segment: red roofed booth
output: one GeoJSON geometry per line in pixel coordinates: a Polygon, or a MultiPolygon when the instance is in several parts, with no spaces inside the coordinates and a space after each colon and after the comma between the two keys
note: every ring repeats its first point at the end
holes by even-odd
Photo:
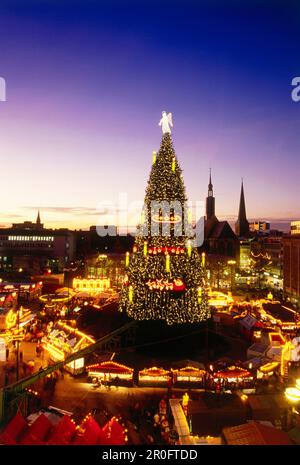
{"type": "Polygon", "coordinates": [[[167,385],[171,375],[170,371],[166,370],[162,368],[154,367],[150,368],[146,368],[143,370],[139,371],[139,384],[156,385],[167,385]]]}
{"type": "Polygon", "coordinates": [[[101,440],[106,438],[104,434],[103,434],[102,430],[98,424],[94,419],[94,418],[89,415],[81,424],[80,427],[81,432],[83,429],[83,432],[78,434],[72,444],[75,445],[94,445],[101,444],[101,440]]]}
{"type": "Polygon", "coordinates": [[[47,444],[52,445],[67,445],[71,443],[74,436],[76,432],[76,426],[75,421],[71,420],[69,416],[65,415],[60,421],[53,429],[49,438],[48,439],[47,444]]]}
{"type": "Polygon", "coordinates": [[[14,417],[8,424],[5,428],[0,435],[0,444],[9,445],[13,445],[17,444],[22,435],[29,429],[28,424],[20,413],[17,413],[14,417]]]}
{"type": "Polygon", "coordinates": [[[47,417],[42,413],[32,424],[22,438],[19,444],[24,445],[39,445],[46,444],[46,439],[52,427],[52,424],[47,417]]]}
{"type": "Polygon", "coordinates": [[[104,426],[102,430],[105,436],[105,440],[106,441],[101,444],[116,445],[125,445],[127,442],[127,434],[126,436],[127,429],[126,431],[116,417],[112,417],[104,426]]]}
{"type": "Polygon", "coordinates": [[[133,369],[119,363],[110,360],[88,366],[87,368],[88,372],[88,376],[91,380],[95,378],[102,381],[121,382],[132,383],[133,377],[133,369]]]}
{"type": "Polygon", "coordinates": [[[251,387],[253,382],[253,377],[252,373],[241,367],[232,366],[221,370],[214,372],[213,376],[215,382],[220,379],[227,384],[228,383],[237,383],[243,387],[251,387]]]}
{"type": "Polygon", "coordinates": [[[292,443],[289,438],[288,434],[271,426],[268,426],[258,422],[253,421],[249,421],[248,423],[242,425],[231,427],[224,428],[222,431],[227,444],[230,445],[291,445],[292,443]]]}

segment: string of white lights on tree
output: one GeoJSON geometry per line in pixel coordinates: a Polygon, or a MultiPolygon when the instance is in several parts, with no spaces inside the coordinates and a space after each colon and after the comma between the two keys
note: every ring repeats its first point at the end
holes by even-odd
{"type": "Polygon", "coordinates": [[[120,311],[126,311],[129,316],[137,320],[148,320],[159,319],[164,320],[169,324],[194,323],[206,320],[210,315],[204,281],[204,265],[201,261],[196,248],[191,246],[191,237],[185,233],[185,223],[192,220],[183,217],[187,212],[186,204],[187,200],[182,174],[173,146],[170,134],[165,132],[158,155],[154,152],[150,177],[146,190],[144,209],[139,227],[141,232],[136,238],[132,253],[126,252],[126,274],[120,298],[120,311]],[[179,203],[182,207],[180,216],[171,209],[168,215],[151,211],[153,201],[160,202],[167,201],[169,205],[173,202],[179,203]],[[153,234],[151,228],[152,223],[158,223],[159,232],[153,234]],[[180,223],[181,235],[174,234],[174,225],[180,223]],[[162,234],[163,228],[167,223],[170,228],[170,234],[166,235],[162,234]],[[143,234],[145,224],[148,234],[143,234]]]}

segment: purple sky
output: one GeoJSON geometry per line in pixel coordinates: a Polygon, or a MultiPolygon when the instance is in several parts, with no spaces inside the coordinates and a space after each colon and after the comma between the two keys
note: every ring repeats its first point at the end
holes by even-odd
{"type": "MultiPolygon", "coordinates": [[[[219,217],[234,220],[238,211],[241,176],[244,182],[248,218],[269,219],[273,222],[300,218],[299,201],[300,104],[291,100],[291,79],[300,75],[299,49],[300,37],[300,9],[287,2],[275,2],[270,9],[261,2],[244,2],[243,10],[236,1],[220,2],[144,2],[94,1],[48,1],[40,2],[29,0],[25,8],[20,0],[4,1],[0,5],[0,76],[5,78],[7,86],[7,102],[0,102],[1,211],[0,224],[5,225],[15,221],[34,220],[39,207],[45,225],[84,228],[102,221],[96,210],[102,201],[117,201],[120,192],[127,192],[129,201],[142,201],[151,166],[152,150],[158,150],[162,132],[157,126],[162,110],[172,111],[174,120],[173,142],[182,168],[189,200],[204,200],[207,190],[209,168],[211,165],[216,203],[216,212],[219,217]]],[[[129,223],[136,224],[136,217],[131,215],[129,223]]]]}

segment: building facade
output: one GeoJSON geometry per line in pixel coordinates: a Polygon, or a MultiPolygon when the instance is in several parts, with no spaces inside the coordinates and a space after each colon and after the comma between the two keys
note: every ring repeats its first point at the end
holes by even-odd
{"type": "Polygon", "coordinates": [[[11,228],[4,228],[0,229],[0,271],[9,271],[22,270],[31,273],[38,273],[43,272],[46,268],[56,272],[61,271],[66,263],[75,258],[76,248],[76,242],[74,233],[66,229],[47,229],[41,224],[39,214],[36,223],[26,222],[19,224],[13,224],[11,228]]]}
{"type": "Polygon", "coordinates": [[[300,234],[300,221],[298,220],[296,221],[292,221],[291,224],[290,231],[292,235],[295,235],[300,234]]]}
{"type": "Polygon", "coordinates": [[[290,298],[293,303],[300,306],[300,235],[290,235],[283,238],[283,283],[285,296],[290,298]]]}

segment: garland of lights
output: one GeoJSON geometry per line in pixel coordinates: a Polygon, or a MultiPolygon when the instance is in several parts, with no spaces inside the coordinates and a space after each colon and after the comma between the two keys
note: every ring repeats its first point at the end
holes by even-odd
{"type": "MultiPolygon", "coordinates": [[[[139,226],[140,233],[136,238],[132,253],[127,253],[125,261],[126,273],[122,290],[120,294],[120,311],[126,311],[129,316],[137,320],[163,319],[169,324],[188,323],[194,323],[205,320],[210,316],[205,287],[204,260],[202,263],[197,251],[191,244],[192,237],[185,234],[185,215],[187,199],[181,171],[172,144],[170,134],[164,134],[159,152],[154,158],[145,197],[145,206],[141,219],[142,225],[139,226]],[[151,213],[151,201],[164,202],[178,202],[182,207],[182,213],[180,217],[171,211],[170,215],[151,213]],[[159,234],[145,234],[144,225],[148,226],[146,231],[151,231],[151,221],[158,222],[159,234]],[[181,235],[173,234],[177,221],[182,228],[181,235]],[[165,226],[170,227],[170,234],[164,236],[161,229],[165,226]]],[[[190,222],[190,213],[186,221],[190,222]]]]}

